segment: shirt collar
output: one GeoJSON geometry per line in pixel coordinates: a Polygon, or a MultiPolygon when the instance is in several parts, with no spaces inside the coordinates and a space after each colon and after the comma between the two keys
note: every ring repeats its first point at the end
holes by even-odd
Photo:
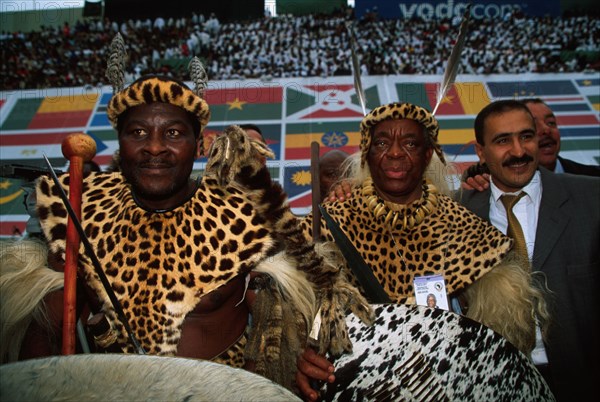
{"type": "MultiPolygon", "coordinates": [[[[506,193],[509,194],[520,194],[523,190],[527,194],[524,198],[528,198],[532,201],[539,199],[541,192],[541,175],[538,169],[528,184],[519,191],[512,193],[506,193]]],[[[500,197],[505,193],[501,190],[495,185],[492,177],[490,181],[490,187],[492,196],[494,201],[499,201],[500,197]]]]}
{"type": "Polygon", "coordinates": [[[562,165],[559,158],[557,158],[556,161],[555,170],[554,168],[554,173],[559,173],[557,174],[564,173],[565,173],[564,167],[562,165]]]}

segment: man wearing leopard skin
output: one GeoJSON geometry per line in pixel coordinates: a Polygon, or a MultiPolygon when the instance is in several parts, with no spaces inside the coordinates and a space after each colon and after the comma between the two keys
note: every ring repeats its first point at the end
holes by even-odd
{"type": "MultiPolygon", "coordinates": [[[[194,161],[203,151],[202,132],[209,120],[209,107],[202,97],[182,83],[162,76],[145,76],[115,94],[108,105],[108,118],[119,133],[119,172],[89,174],[84,178],[82,200],[82,224],[135,336],[147,353],[209,359],[236,367],[245,367],[292,389],[297,357],[305,346],[316,310],[324,324],[318,333],[316,347],[321,351],[339,354],[352,348],[345,329],[345,314],[349,308],[367,321],[373,318],[370,307],[344,277],[337,262],[331,262],[303,237],[298,219],[291,213],[281,186],[272,181],[261,159],[272,155],[263,142],[250,140],[241,128],[232,125],[213,143],[205,175],[197,180],[190,177],[194,161]],[[267,274],[252,310],[252,328],[248,329],[250,307],[244,302],[249,272],[267,274]]],[[[51,256],[60,261],[64,256],[67,215],[52,181],[42,176],[37,184],[38,212],[51,256]]],[[[109,298],[82,246],[78,274],[110,324],[112,345],[98,344],[100,348],[111,347],[131,354],[134,350],[109,298]]],[[[68,190],[68,174],[59,179],[68,190]]],[[[41,355],[52,353],[49,346],[41,355]]]]}
{"type": "MultiPolygon", "coordinates": [[[[434,167],[443,167],[444,157],[437,139],[440,126],[430,112],[418,106],[406,103],[391,103],[374,109],[362,120],[360,151],[352,157],[349,177],[353,179],[354,189],[351,198],[324,204],[324,208],[352,243],[392,301],[398,303],[415,304],[414,280],[421,276],[438,274],[444,277],[447,292],[454,305],[462,307],[462,313],[497,331],[524,352],[530,352],[535,342],[533,311],[537,311],[543,317],[547,317],[543,292],[533,285],[529,274],[511,250],[513,241],[439,190],[443,185],[444,172],[434,167]]],[[[334,381],[331,363],[308,349],[299,362],[298,382],[308,394],[308,378],[334,381]]],[[[321,230],[323,240],[334,241],[332,232],[322,217],[321,230]]],[[[302,222],[307,240],[312,237],[312,213],[302,222]]]]}

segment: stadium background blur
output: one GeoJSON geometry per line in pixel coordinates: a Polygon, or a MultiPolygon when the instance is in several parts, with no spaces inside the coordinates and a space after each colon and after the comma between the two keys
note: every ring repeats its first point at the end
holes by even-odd
{"type": "MultiPolygon", "coordinates": [[[[310,141],[319,141],[322,153],[335,147],[350,152],[357,150],[362,111],[353,86],[350,49],[345,21],[353,21],[368,108],[400,99],[431,108],[466,2],[453,1],[410,1],[358,0],[349,4],[344,0],[223,0],[216,2],[156,2],[137,0],[85,1],[71,9],[76,1],[35,1],[29,11],[25,1],[0,0],[1,79],[0,98],[0,159],[3,165],[26,165],[43,169],[42,154],[46,154],[57,169],[66,170],[68,164],[60,152],[61,139],[70,132],[83,131],[93,136],[99,148],[95,161],[106,169],[117,147],[116,134],[106,120],[106,105],[112,93],[103,75],[106,61],[105,50],[117,31],[123,33],[128,51],[127,81],[148,73],[166,74],[187,81],[187,65],[192,55],[203,59],[211,79],[207,95],[213,116],[206,133],[211,136],[230,124],[254,123],[260,126],[277,158],[267,162],[273,177],[284,185],[295,213],[304,214],[310,209],[310,141]]],[[[473,0],[471,23],[457,81],[438,112],[443,148],[451,157],[447,175],[455,186],[458,174],[476,160],[472,142],[472,120],[489,100],[538,96],[548,102],[558,116],[563,141],[561,155],[588,164],[600,164],[600,18],[594,1],[538,0],[508,2],[473,0]]],[[[25,177],[0,177],[0,236],[19,236],[28,217],[23,204],[25,177]]],[[[202,157],[195,165],[196,174],[201,174],[206,160],[202,157]]]]}

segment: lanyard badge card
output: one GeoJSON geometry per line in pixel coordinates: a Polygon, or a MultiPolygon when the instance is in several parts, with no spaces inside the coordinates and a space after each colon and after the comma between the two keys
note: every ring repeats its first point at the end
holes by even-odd
{"type": "Polygon", "coordinates": [[[449,310],[448,301],[444,278],[442,275],[429,275],[427,276],[415,277],[414,282],[415,296],[417,305],[425,306],[433,308],[438,308],[446,310],[449,310]]]}

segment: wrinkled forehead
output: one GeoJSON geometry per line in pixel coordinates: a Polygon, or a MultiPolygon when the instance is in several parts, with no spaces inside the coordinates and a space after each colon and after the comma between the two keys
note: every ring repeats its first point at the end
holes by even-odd
{"type": "Polygon", "coordinates": [[[425,132],[425,127],[419,122],[412,119],[391,119],[378,122],[371,130],[371,135],[375,138],[379,136],[394,135],[414,135],[423,136],[425,132]]]}

